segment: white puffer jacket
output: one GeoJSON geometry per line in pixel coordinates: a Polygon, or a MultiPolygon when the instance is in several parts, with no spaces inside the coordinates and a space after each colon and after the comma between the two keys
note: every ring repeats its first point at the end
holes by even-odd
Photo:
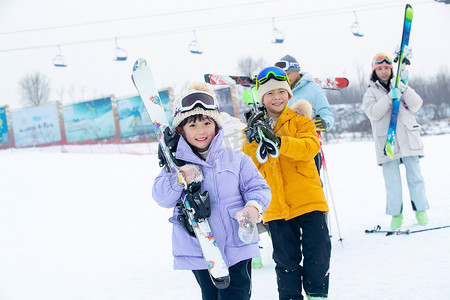
{"type": "MultiPolygon", "coordinates": [[[[408,86],[402,96],[402,101],[399,109],[396,136],[395,145],[394,159],[409,156],[417,156],[424,157],[423,144],[420,135],[421,126],[417,122],[414,113],[420,109],[423,103],[422,99],[413,89],[408,86]]],[[[368,89],[363,98],[363,108],[371,123],[375,142],[377,163],[380,164],[392,160],[384,152],[388,129],[390,121],[392,109],[392,101],[388,95],[387,90],[378,82],[370,81],[368,89]]]]}

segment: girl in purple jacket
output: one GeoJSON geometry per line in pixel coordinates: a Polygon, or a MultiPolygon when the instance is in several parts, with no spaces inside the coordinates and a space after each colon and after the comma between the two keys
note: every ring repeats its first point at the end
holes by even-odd
{"type": "Polygon", "coordinates": [[[175,158],[186,162],[179,170],[182,178],[178,178],[177,174],[168,172],[164,167],[155,180],[152,193],[155,200],[161,207],[174,208],[173,215],[169,220],[173,225],[172,241],[174,260],[174,269],[192,270],[201,289],[203,300],[222,299],[251,299],[251,258],[259,256],[258,234],[254,232],[250,240],[241,241],[238,232],[245,215],[253,223],[260,222],[263,211],[268,207],[271,197],[270,188],[254,164],[251,158],[239,151],[224,146],[222,122],[214,92],[207,83],[197,82],[190,85],[186,94],[174,104],[173,126],[180,136],[176,149],[175,158]],[[177,220],[179,212],[176,206],[180,201],[181,193],[184,187],[183,180],[187,182],[201,181],[201,194],[205,191],[209,192],[211,214],[208,220],[211,229],[224,259],[228,266],[231,280],[229,287],[225,289],[217,289],[212,282],[197,239],[189,235],[177,220]]]}

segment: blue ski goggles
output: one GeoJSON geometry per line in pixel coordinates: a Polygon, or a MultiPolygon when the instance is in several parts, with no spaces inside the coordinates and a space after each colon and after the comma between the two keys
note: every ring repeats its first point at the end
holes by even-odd
{"type": "Polygon", "coordinates": [[[188,94],[181,99],[178,103],[174,111],[174,117],[179,113],[189,111],[193,109],[198,106],[208,110],[212,110],[219,109],[219,105],[217,99],[208,93],[200,91],[196,91],[188,94]]]}
{"type": "Polygon", "coordinates": [[[264,69],[257,75],[256,83],[257,87],[265,83],[271,79],[274,79],[280,81],[287,81],[290,86],[290,84],[289,79],[285,71],[278,67],[268,67],[264,69]]]}

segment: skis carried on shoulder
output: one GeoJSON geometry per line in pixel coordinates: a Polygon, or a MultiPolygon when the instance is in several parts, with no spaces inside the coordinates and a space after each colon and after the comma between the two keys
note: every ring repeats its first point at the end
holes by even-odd
{"type": "Polygon", "coordinates": [[[374,229],[370,230],[365,230],[365,234],[380,233],[387,235],[385,236],[398,235],[409,235],[415,233],[423,232],[428,231],[441,229],[446,228],[450,228],[450,225],[441,226],[435,227],[423,228],[425,229],[412,230],[406,229],[408,230],[381,230],[381,226],[377,224],[374,229]]]}
{"type": "MultiPolygon", "coordinates": [[[[279,157],[279,152],[278,145],[265,137],[261,129],[259,128],[257,122],[253,128],[248,128],[248,130],[256,130],[256,140],[258,144],[256,155],[257,160],[261,163],[265,163],[268,159],[268,155],[274,158],[279,157]]],[[[254,87],[251,92],[247,90],[243,92],[243,97],[246,102],[251,108],[251,112],[256,113],[263,111],[264,115],[266,113],[264,108],[260,105],[256,93],[256,87],[254,87]]]]}
{"type": "Polygon", "coordinates": [[[405,9],[404,24],[403,28],[401,44],[394,61],[398,63],[397,72],[395,80],[395,87],[392,91],[393,103],[391,116],[387,136],[385,147],[385,154],[391,158],[394,158],[395,148],[395,142],[397,125],[398,115],[399,110],[401,102],[401,93],[399,96],[397,93],[399,85],[399,81],[401,80],[400,75],[406,66],[409,62],[409,60],[405,60],[405,49],[409,44],[410,33],[413,15],[413,10],[411,5],[407,4],[405,9]]]}
{"type": "MultiPolygon", "coordinates": [[[[205,82],[209,83],[213,85],[233,85],[231,84],[246,86],[256,86],[256,76],[236,76],[228,75],[208,74],[204,74],[205,82]]],[[[315,82],[323,89],[338,90],[347,87],[349,83],[348,79],[344,77],[328,77],[326,78],[314,78],[315,82]]]]}
{"type": "MultiPolygon", "coordinates": [[[[142,100],[151,120],[160,146],[163,153],[168,171],[179,174],[179,170],[174,161],[170,148],[165,144],[164,133],[167,127],[174,132],[170,127],[155,84],[151,70],[145,59],[139,58],[133,67],[132,80],[142,100]]],[[[186,197],[186,192],[191,192],[193,182],[189,185],[185,184],[185,188],[182,192],[181,197],[181,203],[182,209],[200,245],[202,252],[204,258],[212,281],[217,288],[221,289],[228,288],[230,281],[229,271],[216,242],[206,217],[197,217],[198,213],[189,203],[186,197]]],[[[199,198],[206,197],[202,193],[199,198]]]]}

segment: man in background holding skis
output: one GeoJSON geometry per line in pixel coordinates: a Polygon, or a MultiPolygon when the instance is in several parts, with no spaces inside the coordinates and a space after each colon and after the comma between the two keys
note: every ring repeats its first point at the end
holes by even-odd
{"type": "MultiPolygon", "coordinates": [[[[335,119],[334,115],[324,92],[320,86],[314,81],[314,77],[309,73],[305,72],[300,73],[301,69],[299,64],[293,56],[287,54],[274,64],[276,66],[284,70],[288,75],[293,96],[289,101],[287,106],[291,107],[295,102],[304,99],[312,104],[315,117],[314,121],[317,131],[327,131],[333,128],[335,119]]],[[[321,156],[320,151],[315,158],[315,162],[319,173],[321,168],[321,156]]]]}

